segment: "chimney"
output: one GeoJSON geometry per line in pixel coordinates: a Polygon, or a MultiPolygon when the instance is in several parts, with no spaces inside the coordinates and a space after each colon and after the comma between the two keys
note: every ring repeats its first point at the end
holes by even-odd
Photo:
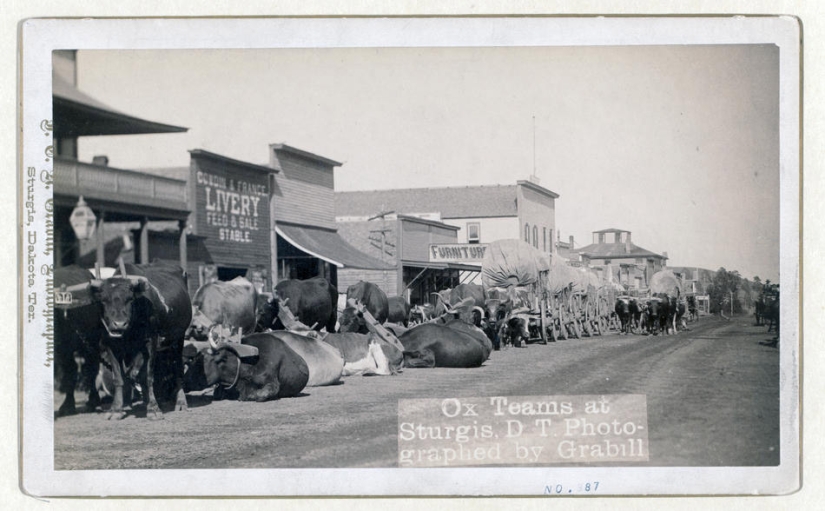
{"type": "Polygon", "coordinates": [[[631,234],[629,231],[625,233],[625,250],[627,254],[630,254],[632,249],[631,242],[631,234]]]}
{"type": "Polygon", "coordinates": [[[94,165],[101,166],[108,166],[109,161],[108,156],[104,155],[95,155],[92,160],[92,164],[94,165]]]}

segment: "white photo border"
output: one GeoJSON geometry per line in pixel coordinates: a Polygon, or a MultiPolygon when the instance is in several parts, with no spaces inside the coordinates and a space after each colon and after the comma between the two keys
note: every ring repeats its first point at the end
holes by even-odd
{"type": "MultiPolygon", "coordinates": [[[[46,365],[45,302],[37,303],[35,320],[26,321],[27,298],[32,292],[43,298],[47,292],[45,279],[37,278],[32,286],[26,285],[28,247],[36,253],[35,270],[47,261],[44,205],[53,192],[41,182],[34,191],[36,207],[31,227],[22,222],[20,307],[22,379],[21,432],[21,489],[35,496],[259,496],[542,495],[548,482],[572,485],[585,480],[601,480],[600,495],[742,495],[791,493],[800,487],[800,202],[800,23],[788,16],[726,17],[599,17],[309,18],[29,19],[20,26],[21,172],[23,188],[28,167],[51,171],[50,136],[41,126],[41,121],[52,119],[52,51],[62,49],[192,49],[428,47],[776,44],[780,50],[780,279],[783,298],[781,305],[780,398],[780,465],[775,467],[586,467],[403,469],[276,469],[55,471],[54,462],[52,366],[46,365]],[[38,230],[33,240],[27,237],[32,230],[38,230]]],[[[20,204],[21,221],[26,212],[20,204]]]]}

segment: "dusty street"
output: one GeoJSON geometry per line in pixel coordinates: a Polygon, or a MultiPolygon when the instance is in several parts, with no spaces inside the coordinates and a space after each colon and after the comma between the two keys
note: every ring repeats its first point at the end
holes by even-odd
{"type": "MultiPolygon", "coordinates": [[[[212,401],[210,396],[189,395],[189,412],[166,413],[164,420],[152,422],[140,417],[140,411],[120,422],[106,421],[102,413],[87,413],[55,420],[55,469],[301,467],[397,467],[397,399],[422,398],[598,394],[646,394],[650,466],[732,466],[777,465],[779,460],[779,349],[766,344],[772,336],[753,324],[753,317],[741,317],[729,322],[717,317],[704,317],[676,336],[611,335],[494,352],[484,366],[474,369],[408,369],[395,377],[349,377],[342,385],[306,389],[301,397],[265,403],[212,401]]],[[[55,410],[64,397],[55,393],[55,410]]],[[[79,406],[87,397],[77,393],[79,406]]]]}

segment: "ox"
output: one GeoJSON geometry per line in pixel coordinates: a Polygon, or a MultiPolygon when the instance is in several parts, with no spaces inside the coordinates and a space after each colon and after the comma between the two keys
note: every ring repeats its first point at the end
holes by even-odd
{"type": "MultiPolygon", "coordinates": [[[[359,282],[348,287],[346,294],[347,303],[351,300],[355,300],[360,303],[362,303],[380,325],[387,321],[389,314],[389,303],[386,294],[376,285],[372,283],[363,281],[359,282]]],[[[345,330],[349,332],[354,330],[345,330]]]]}
{"type": "Polygon", "coordinates": [[[401,324],[408,328],[409,322],[411,308],[409,303],[401,296],[388,297],[388,317],[387,321],[392,323],[401,324]]]}
{"type": "Polygon", "coordinates": [[[186,335],[202,341],[206,339],[209,329],[216,325],[222,325],[231,329],[239,329],[250,334],[255,330],[257,323],[257,306],[258,294],[252,283],[243,277],[238,277],[229,282],[215,281],[201,286],[197,291],[193,299],[193,319],[186,335]]]}
{"type": "Polygon", "coordinates": [[[621,323],[621,333],[630,334],[634,333],[635,324],[638,317],[642,313],[638,302],[635,298],[628,296],[621,296],[616,299],[614,310],[618,317],[621,323]]]}
{"type": "Polygon", "coordinates": [[[404,358],[402,352],[393,345],[383,341],[373,334],[343,333],[328,334],[323,340],[339,350],[344,360],[343,376],[348,376],[356,374],[369,375],[382,375],[397,374],[403,365],[404,358]]]}
{"type": "Polygon", "coordinates": [[[339,383],[343,374],[344,360],[340,352],[334,347],[311,335],[306,336],[287,331],[274,331],[269,334],[284,342],[304,360],[309,370],[309,379],[306,384],[307,387],[331,385],[339,383]]]}
{"type": "Polygon", "coordinates": [[[516,347],[526,347],[528,338],[530,340],[530,318],[524,313],[527,309],[518,309],[510,312],[507,318],[497,322],[497,337],[499,344],[503,343],[505,348],[509,345],[516,347]]]}
{"type": "Polygon", "coordinates": [[[298,354],[274,332],[254,334],[244,337],[240,343],[226,342],[217,343],[203,354],[203,365],[207,385],[219,383],[226,391],[224,395],[232,396],[234,392],[238,399],[244,401],[264,401],[297,396],[306,386],[309,379],[310,370],[304,359],[298,354]]]}
{"type": "Polygon", "coordinates": [[[405,367],[451,367],[464,368],[479,367],[486,360],[485,347],[480,341],[473,336],[442,324],[427,323],[415,327],[404,333],[399,339],[404,348],[405,367]]]}
{"type": "Polygon", "coordinates": [[[661,332],[663,334],[668,332],[669,323],[671,319],[671,312],[670,299],[667,295],[651,297],[646,303],[645,322],[648,332],[655,335],[661,332]]]}
{"type": "Polygon", "coordinates": [[[91,287],[95,299],[102,304],[102,323],[108,335],[104,336],[103,347],[103,360],[111,367],[113,374],[114,392],[113,401],[107,418],[125,418],[123,394],[124,377],[131,381],[136,381],[140,375],[146,374],[143,394],[148,419],[162,418],[155,395],[155,366],[158,358],[162,353],[171,358],[170,366],[174,380],[175,410],[186,410],[187,406],[184,391],[182,387],[183,367],[182,353],[184,337],[192,318],[191,304],[187,290],[186,275],[180,267],[161,263],[144,265],[121,265],[121,275],[102,280],[91,280],[91,287]]]}
{"type": "MultiPolygon", "coordinates": [[[[65,393],[65,399],[57,411],[58,416],[72,415],[76,413],[74,390],[77,381],[78,365],[75,359],[76,354],[85,361],[81,368],[83,382],[90,393],[85,407],[92,412],[101,401],[94,382],[100,362],[100,342],[103,331],[100,321],[101,309],[99,302],[85,299],[85,303],[62,310],[56,308],[54,312],[54,334],[55,376],[59,382],[59,391],[65,393]]],[[[54,286],[56,290],[63,286],[69,289],[79,286],[87,290],[93,277],[89,271],[78,266],[73,265],[54,269],[54,286]]]]}
{"type": "Polygon", "coordinates": [[[278,316],[280,305],[285,304],[298,321],[318,331],[325,328],[327,332],[334,332],[337,319],[337,309],[338,291],[330,282],[320,276],[305,280],[283,280],[276,285],[274,298],[268,302],[269,310],[258,314],[271,317],[270,329],[281,330],[285,328],[278,316]]]}
{"type": "Polygon", "coordinates": [[[456,318],[444,323],[447,327],[471,336],[480,343],[484,351],[484,359],[487,360],[493,350],[493,346],[492,342],[485,332],[481,328],[471,325],[460,319],[456,318]]]}

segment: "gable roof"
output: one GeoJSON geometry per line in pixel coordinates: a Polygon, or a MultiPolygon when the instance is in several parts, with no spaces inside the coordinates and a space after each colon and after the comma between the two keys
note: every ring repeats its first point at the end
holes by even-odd
{"type": "Polygon", "coordinates": [[[592,259],[600,259],[621,258],[638,257],[668,259],[664,256],[650,251],[629,242],[630,249],[628,252],[626,243],[598,243],[596,244],[591,244],[575,250],[576,253],[584,255],[592,259]]]}
{"type": "Polygon", "coordinates": [[[343,192],[335,192],[335,216],[369,216],[377,214],[383,209],[392,209],[398,214],[411,215],[425,213],[440,212],[442,218],[508,217],[517,216],[516,196],[517,192],[517,185],[495,185],[491,186],[476,186],[433,188],[421,188],[343,192]]]}

